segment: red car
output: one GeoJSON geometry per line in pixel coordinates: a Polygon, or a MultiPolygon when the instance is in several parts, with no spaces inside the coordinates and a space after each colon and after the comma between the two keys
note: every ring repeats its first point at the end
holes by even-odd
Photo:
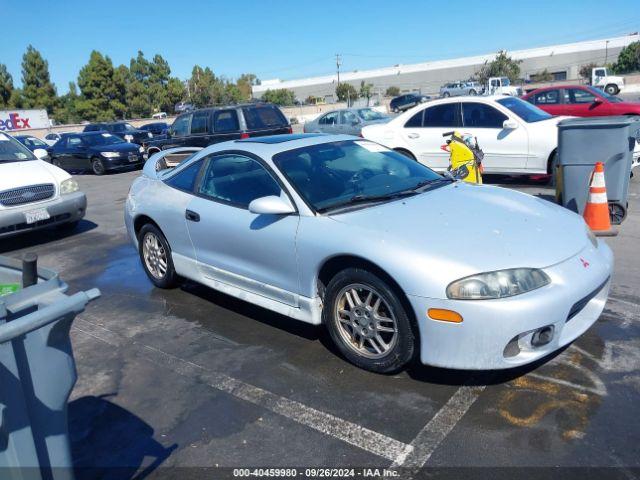
{"type": "Polygon", "coordinates": [[[630,115],[640,115],[640,102],[626,102],[615,96],[610,95],[592,86],[572,85],[563,85],[537,89],[525,95],[523,99],[533,104],[552,115],[560,115],[586,117],[591,116],[630,115]]]}

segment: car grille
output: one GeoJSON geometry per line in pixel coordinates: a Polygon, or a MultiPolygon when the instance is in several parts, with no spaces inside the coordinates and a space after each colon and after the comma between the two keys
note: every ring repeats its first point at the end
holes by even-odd
{"type": "Polygon", "coordinates": [[[26,204],[40,201],[48,199],[54,196],[55,192],[54,184],[40,184],[7,190],[0,192],[0,205],[8,207],[26,204]]]}

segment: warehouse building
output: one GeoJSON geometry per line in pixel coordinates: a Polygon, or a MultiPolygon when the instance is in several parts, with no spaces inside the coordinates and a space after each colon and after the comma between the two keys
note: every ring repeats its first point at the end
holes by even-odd
{"type": "MultiPolygon", "coordinates": [[[[449,82],[469,79],[478,73],[486,61],[492,61],[495,57],[495,53],[485,55],[404,65],[352,72],[340,72],[340,83],[348,82],[358,89],[362,81],[373,84],[375,93],[383,94],[389,86],[398,87],[403,93],[416,91],[425,94],[437,93],[442,85],[449,82]]],[[[621,49],[640,38],[638,33],[619,37],[507,52],[511,57],[523,61],[520,65],[522,78],[526,81],[535,81],[536,77],[546,70],[556,81],[573,80],[578,79],[580,67],[590,63],[602,64],[615,62],[621,49]]],[[[259,98],[269,89],[288,89],[293,91],[299,100],[303,100],[311,96],[323,98],[329,103],[335,102],[335,90],[338,81],[337,74],[294,80],[284,80],[276,79],[264,81],[253,89],[254,97],[259,98]]]]}

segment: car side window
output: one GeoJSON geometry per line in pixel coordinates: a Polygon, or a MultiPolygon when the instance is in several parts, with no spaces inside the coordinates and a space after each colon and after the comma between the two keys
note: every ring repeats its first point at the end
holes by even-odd
{"type": "Polygon", "coordinates": [[[338,112],[331,112],[322,117],[322,118],[319,123],[325,125],[336,125],[338,122],[338,112]]]}
{"type": "Polygon", "coordinates": [[[219,110],[215,111],[213,115],[214,131],[218,133],[230,132],[234,132],[240,130],[237,112],[233,108],[228,110],[219,110]]]}
{"type": "Polygon", "coordinates": [[[405,128],[418,128],[422,127],[422,123],[423,115],[424,111],[420,111],[411,117],[405,124],[405,128]]]}
{"type": "Polygon", "coordinates": [[[559,100],[559,90],[550,90],[546,91],[540,92],[534,95],[534,103],[537,105],[545,105],[556,104],[560,103],[559,100]]]}
{"type": "Polygon", "coordinates": [[[346,125],[351,125],[355,123],[359,123],[358,117],[357,116],[354,112],[350,111],[344,111],[340,113],[341,124],[346,125]]]}
{"type": "Polygon", "coordinates": [[[429,107],[424,110],[423,127],[429,128],[436,127],[455,127],[460,126],[459,115],[459,103],[447,103],[429,107]]]}
{"type": "Polygon", "coordinates": [[[189,192],[193,192],[198,175],[202,166],[202,160],[200,160],[195,162],[169,178],[166,182],[169,185],[180,190],[189,192]]]}
{"type": "Polygon", "coordinates": [[[258,198],[273,195],[278,196],[282,193],[280,186],[259,162],[251,158],[240,155],[225,155],[211,156],[205,169],[198,190],[198,194],[226,204],[246,209],[251,202],[258,198]]]}
{"type": "Polygon", "coordinates": [[[191,123],[191,127],[190,127],[192,135],[197,134],[203,134],[207,133],[208,129],[208,120],[209,116],[208,112],[194,113],[191,123]]]}
{"type": "Polygon", "coordinates": [[[489,128],[498,128],[502,129],[504,121],[508,119],[506,115],[491,106],[479,103],[466,102],[462,104],[463,116],[463,125],[466,127],[489,128]]]}
{"type": "Polygon", "coordinates": [[[590,104],[594,102],[596,98],[596,96],[590,92],[580,89],[567,89],[568,94],[569,98],[569,103],[574,104],[590,104]]]}
{"type": "Polygon", "coordinates": [[[186,136],[188,133],[189,126],[191,115],[186,115],[177,118],[174,122],[171,128],[171,134],[178,137],[182,136],[186,136]]]}
{"type": "Polygon", "coordinates": [[[68,137],[67,142],[67,146],[73,148],[81,147],[83,143],[80,137],[68,137]]]}

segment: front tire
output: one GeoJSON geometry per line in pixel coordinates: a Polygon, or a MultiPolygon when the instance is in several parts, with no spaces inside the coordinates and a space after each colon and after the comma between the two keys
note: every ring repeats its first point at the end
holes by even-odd
{"type": "Polygon", "coordinates": [[[450,97],[450,93],[448,92],[444,92],[442,96],[444,97],[442,98],[446,98],[450,97]]]}
{"type": "Polygon", "coordinates": [[[91,164],[92,172],[96,175],[101,176],[99,175],[104,175],[105,171],[106,171],[103,162],[98,158],[94,158],[91,160],[91,164]]]}
{"type": "Polygon", "coordinates": [[[172,260],[170,247],[166,239],[160,230],[155,226],[151,224],[147,224],[143,226],[138,235],[139,255],[145,272],[154,285],[163,289],[169,289],[178,285],[178,276],[175,270],[172,260]]]}
{"type": "Polygon", "coordinates": [[[469,91],[469,95],[472,96],[476,96],[477,94],[476,90],[473,89],[469,91]]]}
{"type": "Polygon", "coordinates": [[[401,300],[392,287],[383,280],[369,271],[358,268],[348,268],[338,273],[327,285],[322,316],[333,342],[344,357],[358,367],[377,373],[391,373],[399,371],[413,359],[416,345],[411,322],[401,300]]]}
{"type": "Polygon", "coordinates": [[[558,154],[556,150],[552,155],[551,159],[549,161],[549,168],[550,176],[547,185],[551,187],[556,187],[557,181],[558,171],[558,154]]]}

